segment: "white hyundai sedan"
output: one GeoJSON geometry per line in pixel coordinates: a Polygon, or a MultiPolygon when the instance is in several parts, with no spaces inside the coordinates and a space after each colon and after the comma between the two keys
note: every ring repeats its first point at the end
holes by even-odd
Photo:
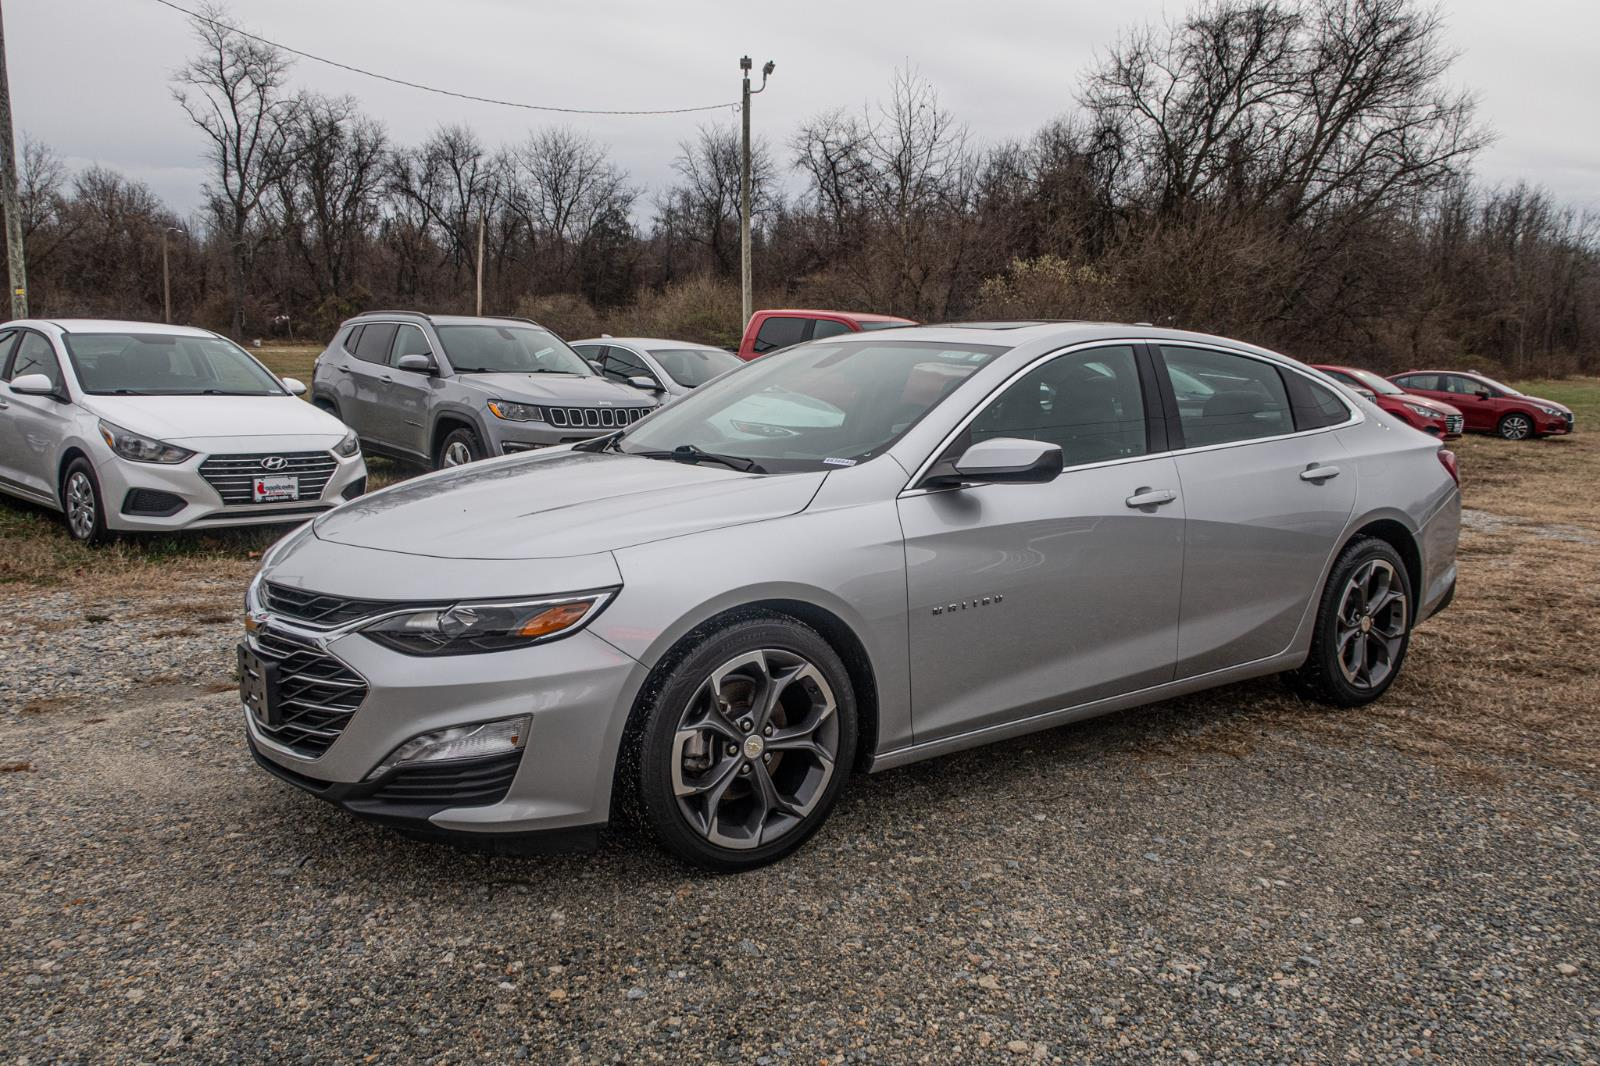
{"type": "Polygon", "coordinates": [[[291,377],[280,380],[244,350],[217,334],[195,328],[136,322],[59,320],[17,320],[0,325],[0,491],[64,512],[72,537],[91,544],[106,540],[113,531],[157,531],[298,522],[363,493],[367,473],[355,434],[336,418],[298,399],[306,387],[291,377]]]}

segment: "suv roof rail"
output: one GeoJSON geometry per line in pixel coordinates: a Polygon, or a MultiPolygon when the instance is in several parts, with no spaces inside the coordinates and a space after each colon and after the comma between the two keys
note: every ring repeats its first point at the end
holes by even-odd
{"type": "Polygon", "coordinates": [[[431,315],[423,312],[404,310],[370,310],[351,317],[358,318],[372,316],[393,315],[415,317],[431,321],[431,315]]]}
{"type": "Polygon", "coordinates": [[[544,328],[540,323],[530,317],[513,315],[485,315],[472,317],[478,317],[503,320],[523,322],[544,328]]]}

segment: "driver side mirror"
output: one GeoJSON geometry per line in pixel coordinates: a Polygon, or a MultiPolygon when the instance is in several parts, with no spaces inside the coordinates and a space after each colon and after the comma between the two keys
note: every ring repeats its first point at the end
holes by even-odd
{"type": "Polygon", "coordinates": [[[1376,393],[1372,390],[1356,386],[1353,390],[1356,394],[1365,400],[1376,403],[1377,399],[1376,393]]]}
{"type": "Polygon", "coordinates": [[[285,387],[290,394],[296,396],[303,396],[307,390],[306,386],[298,379],[291,377],[285,377],[280,379],[281,384],[285,387]]]}
{"type": "Polygon", "coordinates": [[[10,382],[10,387],[13,392],[19,394],[44,396],[61,399],[61,392],[48,376],[42,373],[31,373],[18,376],[10,382]]]}
{"type": "Polygon", "coordinates": [[[1492,394],[1486,389],[1480,389],[1475,392],[1476,397],[1482,400],[1488,400],[1492,398],[1492,394]]]}
{"type": "Polygon", "coordinates": [[[437,366],[432,356],[423,354],[408,354],[400,357],[395,364],[397,369],[414,373],[431,374],[436,373],[437,366]]]}
{"type": "Polygon", "coordinates": [[[990,483],[1044,483],[1054,480],[1064,469],[1063,453],[1059,445],[1027,439],[998,437],[973,444],[955,460],[935,467],[935,473],[923,482],[927,487],[945,487],[969,482],[990,483]]]}
{"type": "Polygon", "coordinates": [[[605,373],[604,367],[600,361],[591,359],[586,361],[588,365],[595,373],[603,376],[605,373]]]}
{"type": "Polygon", "coordinates": [[[633,387],[644,391],[657,392],[664,391],[661,385],[652,377],[645,375],[636,375],[627,378],[627,383],[633,387]]]}

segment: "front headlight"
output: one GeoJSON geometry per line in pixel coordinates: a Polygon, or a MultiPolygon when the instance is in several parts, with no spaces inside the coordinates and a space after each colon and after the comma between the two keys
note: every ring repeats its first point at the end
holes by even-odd
{"type": "Polygon", "coordinates": [[[1441,413],[1423,406],[1409,403],[1405,403],[1404,406],[1413,413],[1421,417],[1431,419],[1440,419],[1444,417],[1441,413]]]}
{"type": "Polygon", "coordinates": [[[353,430],[348,432],[345,436],[333,449],[336,455],[346,458],[351,457],[359,453],[360,448],[358,435],[353,430]]]}
{"type": "Polygon", "coordinates": [[[488,401],[488,408],[497,418],[513,421],[545,421],[542,409],[536,405],[495,399],[488,401]]]}
{"type": "Polygon", "coordinates": [[[613,597],[615,589],[524,601],[461,603],[445,608],[424,610],[388,617],[365,627],[362,631],[373,640],[407,654],[426,656],[482,653],[529,646],[572,635],[589,623],[613,597]]]}
{"type": "Polygon", "coordinates": [[[181,463],[193,456],[195,452],[134,433],[102,420],[98,425],[100,434],[110,448],[120,457],[131,461],[148,463],[171,464],[181,463]]]}
{"type": "Polygon", "coordinates": [[[1562,417],[1564,412],[1554,407],[1539,405],[1539,410],[1551,417],[1562,417]]]}

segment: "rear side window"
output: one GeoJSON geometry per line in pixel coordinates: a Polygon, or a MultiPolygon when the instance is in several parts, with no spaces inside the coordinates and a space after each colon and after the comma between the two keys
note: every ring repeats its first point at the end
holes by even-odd
{"type": "Polygon", "coordinates": [[[1287,389],[1276,367],[1268,362],[1218,350],[1167,346],[1160,346],[1160,353],[1177,401],[1185,446],[1199,447],[1281,435],[1295,431],[1287,389]]]}
{"type": "MultiPolygon", "coordinates": [[[[1289,394],[1295,428],[1301,431],[1325,428],[1342,424],[1350,419],[1350,412],[1332,391],[1303,375],[1291,372],[1283,372],[1289,394]]],[[[1352,383],[1354,387],[1365,388],[1357,383],[1352,383]]]]}
{"type": "Polygon", "coordinates": [[[343,349],[348,353],[354,355],[361,334],[364,328],[364,325],[357,325],[350,328],[345,335],[342,342],[343,349]]]}
{"type": "Polygon", "coordinates": [[[782,316],[774,316],[766,319],[761,326],[754,343],[755,353],[765,353],[800,343],[805,337],[805,332],[810,319],[782,316]]]}
{"type": "Polygon", "coordinates": [[[361,360],[382,365],[387,362],[397,329],[396,323],[369,323],[364,326],[356,344],[355,354],[361,360]]]}
{"type": "Polygon", "coordinates": [[[817,319],[814,325],[811,339],[817,339],[829,337],[851,332],[851,328],[841,322],[829,319],[817,319]]]}
{"type": "Polygon", "coordinates": [[[9,366],[10,351],[16,338],[16,332],[11,330],[0,332],[0,380],[9,381],[11,377],[9,366]]]}

